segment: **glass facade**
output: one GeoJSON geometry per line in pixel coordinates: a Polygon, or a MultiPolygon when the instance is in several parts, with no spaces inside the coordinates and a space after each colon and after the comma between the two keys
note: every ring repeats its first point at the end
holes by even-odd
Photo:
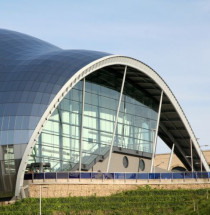
{"type": "Polygon", "coordinates": [[[3,151],[3,159],[4,173],[7,174],[15,173],[15,167],[14,152],[14,147],[10,145],[6,145],[8,146],[4,146],[2,147],[3,151]]]}
{"type": "MultiPolygon", "coordinates": [[[[69,171],[79,163],[79,149],[81,137],[81,123],[83,115],[82,155],[82,164],[89,165],[98,155],[104,155],[109,151],[112,138],[119,98],[122,81],[122,74],[114,74],[108,71],[100,71],[100,70],[86,77],[85,84],[84,107],[84,112],[82,115],[83,93],[83,80],[73,87],[61,102],[49,119],[45,125],[42,132],[39,137],[28,163],[40,163],[47,162],[51,164],[51,171],[69,171]]],[[[152,152],[153,135],[153,131],[156,127],[157,119],[157,113],[158,105],[140,89],[135,86],[126,78],[120,109],[116,133],[114,139],[114,146],[120,147],[137,151],[152,152]]]]}

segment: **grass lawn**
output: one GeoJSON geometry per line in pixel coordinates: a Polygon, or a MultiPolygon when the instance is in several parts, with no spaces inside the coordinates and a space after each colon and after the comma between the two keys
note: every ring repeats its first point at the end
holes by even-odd
{"type": "MultiPolygon", "coordinates": [[[[96,214],[100,215],[104,214],[108,215],[115,214],[152,214],[150,215],[159,214],[175,214],[179,215],[184,214],[188,215],[193,214],[206,215],[210,215],[210,195],[210,190],[206,189],[194,190],[181,190],[183,189],[174,190],[152,189],[148,186],[144,188],[140,188],[136,190],[128,191],[117,194],[107,197],[98,197],[94,196],[90,197],[80,197],[58,198],[54,198],[42,199],[42,214],[51,214],[55,215],[68,214],[96,214]]],[[[39,214],[39,199],[32,198],[19,201],[12,205],[0,206],[0,215],[3,214],[24,214],[28,215],[33,214],[39,214]]]]}

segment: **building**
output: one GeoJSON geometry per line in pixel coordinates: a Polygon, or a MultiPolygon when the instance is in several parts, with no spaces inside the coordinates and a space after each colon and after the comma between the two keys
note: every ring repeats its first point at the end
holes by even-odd
{"type": "MultiPolygon", "coordinates": [[[[170,158],[170,154],[169,153],[166,153],[162,154],[156,154],[155,158],[155,162],[154,166],[159,168],[160,169],[164,172],[164,171],[168,170],[168,166],[170,158]]],[[[176,155],[173,155],[172,157],[171,164],[169,168],[169,171],[187,171],[186,167],[183,164],[180,160],[176,155]]],[[[206,150],[201,152],[203,153],[203,154],[209,166],[210,166],[210,150],[206,150]]],[[[200,162],[195,162],[196,166],[200,166],[200,162]]],[[[200,169],[201,171],[201,166],[200,169]]]]}
{"type": "Polygon", "coordinates": [[[147,65],[133,58],[100,52],[83,50],[65,50],[30,36],[7,30],[0,30],[0,147],[1,173],[0,181],[2,192],[15,190],[15,195],[19,196],[24,177],[25,171],[90,171],[125,172],[150,171],[153,165],[157,136],[159,135],[170,148],[175,144],[174,152],[182,162],[186,169],[190,170],[193,164],[195,170],[200,170],[194,163],[201,160],[203,169],[210,171],[209,167],[200,150],[199,145],[186,117],[177,100],[167,85],[159,75],[147,65]],[[191,154],[194,158],[192,164],[189,158],[191,154]]]}

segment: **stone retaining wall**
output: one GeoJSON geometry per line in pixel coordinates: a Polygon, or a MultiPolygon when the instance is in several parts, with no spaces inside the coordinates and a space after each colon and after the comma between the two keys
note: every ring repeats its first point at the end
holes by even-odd
{"type": "MultiPolygon", "coordinates": [[[[134,190],[138,188],[139,187],[144,187],[147,185],[139,184],[30,184],[29,187],[29,197],[39,198],[40,192],[40,186],[42,186],[42,197],[45,198],[70,197],[68,196],[90,196],[94,195],[99,196],[106,196],[128,190],[134,190]]],[[[189,184],[152,184],[148,185],[152,188],[165,189],[201,189],[210,188],[210,183],[193,183],[189,184]]]]}

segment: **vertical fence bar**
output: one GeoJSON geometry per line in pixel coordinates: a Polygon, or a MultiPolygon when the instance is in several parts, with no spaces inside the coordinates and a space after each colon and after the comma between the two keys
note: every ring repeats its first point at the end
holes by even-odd
{"type": "Polygon", "coordinates": [[[91,183],[92,181],[92,174],[93,172],[91,170],[91,183]]]}

